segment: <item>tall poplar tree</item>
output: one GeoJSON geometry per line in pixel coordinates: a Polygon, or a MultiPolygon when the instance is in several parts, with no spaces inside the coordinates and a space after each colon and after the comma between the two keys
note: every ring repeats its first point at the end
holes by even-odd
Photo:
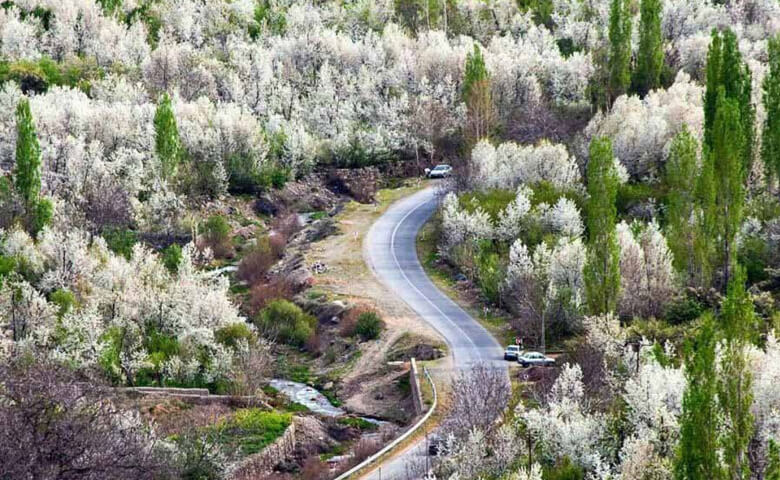
{"type": "Polygon", "coordinates": [[[724,286],[729,284],[736,261],[737,254],[736,237],[741,226],[745,199],[744,178],[744,167],[742,161],[742,155],[744,151],[744,141],[738,102],[727,98],[722,87],[717,104],[717,112],[713,128],[713,141],[709,156],[715,176],[715,231],[718,241],[717,259],[722,269],[724,286]]]}
{"type": "Polygon", "coordinates": [[[723,478],[718,452],[718,434],[719,416],[717,400],[716,339],[714,322],[711,314],[707,313],[703,317],[696,337],[685,344],[685,368],[686,386],[683,396],[680,420],[680,439],[675,464],[675,480],[719,480],[723,478]]]}
{"type": "Polygon", "coordinates": [[[587,217],[588,237],[588,248],[587,259],[584,269],[586,297],[589,309],[592,314],[600,314],[614,311],[617,301],[620,287],[619,250],[616,233],[616,200],[619,181],[615,166],[611,140],[602,136],[592,139],[590,146],[590,156],[587,168],[588,213],[587,217]]]}
{"type": "Polygon", "coordinates": [[[752,300],[745,287],[746,277],[743,268],[736,268],[728,287],[727,295],[722,305],[720,319],[725,341],[720,363],[721,367],[718,382],[718,398],[722,411],[723,425],[720,443],[722,448],[727,477],[731,480],[750,479],[750,463],[748,457],[748,447],[753,434],[753,417],[750,410],[753,401],[751,368],[746,349],[750,344],[756,330],[756,319],[752,300]]]}
{"type": "Polygon", "coordinates": [[[669,248],[673,255],[675,268],[690,280],[694,278],[696,272],[694,247],[696,235],[696,225],[692,220],[695,214],[696,198],[695,183],[690,180],[698,176],[698,143],[696,139],[690,132],[686,124],[682,130],[675,136],[672,142],[665,168],[665,182],[669,191],[666,201],[666,237],[669,248]]]}
{"type": "Polygon", "coordinates": [[[640,34],[635,77],[635,90],[642,98],[651,90],[659,87],[664,61],[664,52],[661,31],[661,24],[662,4],[661,0],[641,0],[640,11],[640,34]]]}
{"type": "Polygon", "coordinates": [[[763,104],[765,108],[766,114],[763,126],[761,156],[767,175],[771,177],[780,178],[780,33],[768,41],[768,70],[763,82],[763,104]]]}
{"type": "Polygon", "coordinates": [[[705,153],[702,159],[701,171],[695,182],[695,217],[694,258],[694,284],[703,287],[710,287],[712,283],[713,271],[715,266],[717,227],[716,192],[715,169],[711,157],[705,153]]]}
{"type": "Polygon", "coordinates": [[[631,30],[632,24],[630,12],[630,0],[611,0],[608,35],[609,39],[608,78],[609,99],[610,104],[619,96],[627,91],[630,86],[631,77],[630,73],[631,51],[631,30]]]}
{"type": "Polygon", "coordinates": [[[739,51],[737,38],[733,31],[727,30],[721,35],[714,29],[708,55],[706,88],[704,98],[705,129],[704,136],[705,148],[712,149],[714,140],[713,135],[714,124],[717,114],[719,92],[722,87],[726,98],[737,102],[740,116],[743,150],[741,155],[744,171],[749,172],[752,164],[753,152],[753,146],[755,142],[755,109],[751,101],[752,83],[752,76],[739,51]]]}
{"type": "Polygon", "coordinates": [[[16,113],[17,140],[16,147],[16,163],[14,169],[14,185],[27,211],[32,210],[38,202],[41,188],[41,175],[40,171],[41,161],[41,154],[35,126],[32,116],[28,99],[23,97],[17,106],[16,113]]]}
{"type": "Polygon", "coordinates": [[[182,148],[177,125],[171,102],[169,95],[164,93],[157,107],[154,119],[154,126],[156,138],[155,145],[156,152],[160,161],[162,177],[166,179],[171,179],[176,174],[182,153],[182,148]]]}
{"type": "Polygon", "coordinates": [[[470,142],[475,143],[489,135],[495,119],[495,110],[491,94],[490,77],[480,48],[474,43],[473,51],[467,55],[465,67],[463,86],[463,96],[467,109],[467,136],[470,142]]]}
{"type": "Polygon", "coordinates": [[[30,108],[28,99],[24,98],[17,104],[16,115],[17,137],[15,161],[15,166],[13,171],[14,183],[14,188],[23,208],[23,215],[21,219],[30,233],[37,234],[43,227],[49,223],[53,215],[53,206],[49,198],[41,198],[41,154],[36,129],[30,108]]]}

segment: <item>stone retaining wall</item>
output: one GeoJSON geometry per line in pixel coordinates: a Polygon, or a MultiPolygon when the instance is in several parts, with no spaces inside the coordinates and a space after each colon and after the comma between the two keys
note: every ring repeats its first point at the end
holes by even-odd
{"type": "Polygon", "coordinates": [[[296,417],[282,435],[272,443],[259,452],[244,459],[236,469],[232,473],[231,478],[255,478],[259,479],[263,478],[282,460],[292,455],[296,445],[296,417]]]}

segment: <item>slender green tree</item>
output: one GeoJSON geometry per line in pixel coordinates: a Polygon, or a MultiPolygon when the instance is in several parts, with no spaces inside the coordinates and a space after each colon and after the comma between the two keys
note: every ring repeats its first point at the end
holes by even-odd
{"type": "Polygon", "coordinates": [[[706,86],[704,96],[704,144],[705,148],[710,148],[712,144],[712,127],[714,122],[717,106],[718,89],[721,84],[722,44],[722,39],[717,30],[713,30],[707,57],[706,76],[706,86]]]}
{"type": "Polygon", "coordinates": [[[780,480],[780,449],[774,439],[770,439],[768,447],[768,462],[764,474],[764,480],[780,480]]]}
{"type": "Polygon", "coordinates": [[[737,102],[740,116],[742,142],[743,148],[741,156],[745,173],[750,171],[754,154],[753,147],[755,140],[755,109],[751,101],[752,87],[752,76],[740,53],[736,36],[732,30],[726,30],[722,35],[714,30],[708,56],[706,88],[704,98],[705,127],[704,138],[706,149],[712,149],[714,140],[713,130],[718,108],[718,95],[722,87],[726,98],[737,102]]]}
{"type": "Polygon", "coordinates": [[[659,87],[664,61],[664,52],[661,28],[662,0],[642,0],[640,6],[640,33],[635,80],[635,90],[642,98],[651,90],[659,87]]]}
{"type": "Polygon", "coordinates": [[[763,82],[763,103],[766,114],[763,126],[761,156],[768,177],[780,178],[780,33],[768,41],[768,51],[769,57],[768,70],[763,82]]]}
{"type": "Polygon", "coordinates": [[[29,211],[34,209],[40,197],[41,183],[41,153],[34,122],[31,112],[28,99],[22,98],[17,106],[16,113],[17,134],[16,155],[16,162],[14,170],[14,182],[15,188],[23,202],[25,209],[29,211]]]}
{"type": "Polygon", "coordinates": [[[673,139],[669,153],[669,157],[665,167],[665,180],[669,191],[666,201],[666,238],[670,249],[674,257],[674,267],[689,280],[693,279],[696,273],[694,248],[696,233],[696,224],[692,221],[695,215],[696,198],[695,183],[690,180],[698,177],[698,143],[686,125],[673,139]]]}
{"type": "Polygon", "coordinates": [[[53,215],[53,206],[50,200],[41,196],[41,154],[35,126],[28,100],[24,97],[17,106],[16,115],[17,130],[16,161],[13,173],[14,177],[14,189],[21,202],[23,213],[19,218],[26,227],[29,232],[35,235],[49,223],[53,215]]]}
{"type": "Polygon", "coordinates": [[[463,85],[463,96],[467,109],[467,138],[472,144],[488,136],[495,123],[495,110],[491,93],[490,76],[485,64],[484,58],[478,45],[474,44],[473,52],[468,54],[466,60],[463,85]]]}
{"type": "Polygon", "coordinates": [[[632,23],[630,11],[630,0],[611,0],[608,35],[609,39],[609,51],[608,66],[609,74],[608,79],[610,103],[616,98],[627,91],[630,86],[631,77],[630,73],[631,53],[631,29],[632,23]]]}
{"type": "Polygon", "coordinates": [[[713,273],[715,265],[717,229],[716,186],[714,164],[710,156],[705,154],[702,160],[701,172],[695,182],[695,211],[694,262],[694,284],[701,287],[710,287],[712,283],[713,273]]]}
{"type": "Polygon", "coordinates": [[[182,154],[182,148],[177,125],[171,102],[169,95],[166,92],[161,98],[156,111],[154,119],[154,126],[156,138],[155,145],[156,152],[160,161],[161,173],[163,178],[170,179],[174,177],[177,171],[182,154]]]}
{"type": "Polygon", "coordinates": [[[590,156],[587,169],[588,182],[587,186],[588,196],[587,216],[588,238],[588,247],[587,260],[584,269],[587,302],[591,314],[600,314],[614,311],[616,305],[620,287],[619,254],[616,232],[616,200],[619,181],[615,166],[611,140],[606,137],[592,139],[590,146],[590,156]]]}
{"type": "Polygon", "coordinates": [[[713,144],[709,154],[715,176],[715,230],[718,240],[717,258],[723,272],[723,285],[727,286],[731,279],[732,270],[736,263],[737,250],[736,245],[736,238],[742,222],[745,198],[744,179],[744,170],[742,159],[744,148],[744,141],[738,103],[726,97],[722,87],[718,100],[716,118],[713,127],[713,144]]]}
{"type": "Polygon", "coordinates": [[[743,269],[737,267],[729,284],[727,294],[722,306],[720,318],[724,337],[724,346],[718,383],[718,399],[722,410],[723,426],[720,441],[727,473],[726,477],[732,480],[750,479],[750,466],[748,456],[748,448],[753,432],[753,417],[750,410],[753,401],[752,388],[752,376],[747,351],[757,327],[752,300],[745,287],[746,276],[743,269]]]}
{"type": "Polygon", "coordinates": [[[716,347],[716,336],[712,314],[706,313],[702,319],[696,337],[686,343],[685,350],[685,367],[686,387],[683,396],[680,424],[680,439],[675,464],[675,480],[723,480],[722,471],[718,454],[718,437],[719,415],[717,400],[716,347]]]}

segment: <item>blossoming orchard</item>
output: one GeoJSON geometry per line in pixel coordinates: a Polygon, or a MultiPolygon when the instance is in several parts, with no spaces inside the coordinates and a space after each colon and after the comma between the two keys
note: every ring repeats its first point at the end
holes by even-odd
{"type": "Polygon", "coordinates": [[[389,478],[456,480],[775,480],[780,479],[780,165],[780,1],[766,0],[0,0],[0,374],[0,479],[329,479],[346,472],[411,427],[433,402],[424,376],[415,379],[411,359],[424,363],[439,388],[439,411],[425,427],[437,441],[415,435],[424,466],[398,452],[379,459],[389,478]],[[500,343],[517,344],[517,361],[502,363],[498,348],[486,364],[453,371],[457,344],[374,274],[366,252],[386,247],[371,232],[393,215],[392,202],[424,190],[436,192],[432,214],[417,234],[417,256],[410,261],[500,343]],[[523,359],[539,352],[545,365],[523,359]]]}

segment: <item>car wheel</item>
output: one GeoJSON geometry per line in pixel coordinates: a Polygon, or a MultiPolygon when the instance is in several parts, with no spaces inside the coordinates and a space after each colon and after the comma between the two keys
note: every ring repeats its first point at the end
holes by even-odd
{"type": "Polygon", "coordinates": [[[522,362],[521,365],[524,368],[528,368],[529,364],[526,362],[522,362]]]}

